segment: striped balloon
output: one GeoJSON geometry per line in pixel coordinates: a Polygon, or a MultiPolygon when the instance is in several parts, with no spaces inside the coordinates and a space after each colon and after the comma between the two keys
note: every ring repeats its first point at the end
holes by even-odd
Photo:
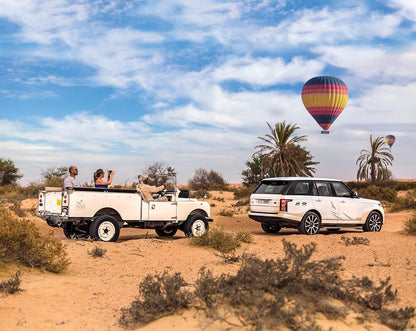
{"type": "Polygon", "coordinates": [[[394,135],[388,135],[385,138],[385,142],[389,145],[390,149],[394,143],[396,139],[394,135]]]}
{"type": "Polygon", "coordinates": [[[340,79],[330,76],[320,76],[309,79],[304,85],[302,89],[302,100],[304,105],[308,111],[316,121],[324,130],[322,133],[329,133],[329,129],[332,124],[341,113],[348,102],[348,89],[345,83],[340,79]]]}

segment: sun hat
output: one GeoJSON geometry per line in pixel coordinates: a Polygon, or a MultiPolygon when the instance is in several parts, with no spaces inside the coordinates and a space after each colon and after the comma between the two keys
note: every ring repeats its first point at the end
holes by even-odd
{"type": "Polygon", "coordinates": [[[149,177],[147,174],[144,174],[139,177],[139,181],[142,182],[146,181],[149,177]]]}

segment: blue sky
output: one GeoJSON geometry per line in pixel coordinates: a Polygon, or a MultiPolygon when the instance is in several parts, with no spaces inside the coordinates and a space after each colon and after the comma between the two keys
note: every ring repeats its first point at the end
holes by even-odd
{"type": "Polygon", "coordinates": [[[257,137],[269,132],[266,124],[284,121],[299,125],[298,134],[309,136],[305,146],[319,163],[316,176],[355,179],[357,168],[355,162],[362,148],[369,148],[369,136],[396,135],[396,142],[392,149],[395,159],[392,169],[395,178],[415,178],[416,99],[416,2],[406,0],[336,1],[244,0],[238,1],[192,0],[82,1],[0,0],[0,157],[12,158],[24,176],[21,184],[40,179],[41,170],[49,167],[75,164],[80,169],[80,181],[89,181],[96,168],[112,168],[116,170],[115,183],[131,183],[142,170],[155,162],[163,162],[177,169],[179,182],[186,183],[197,168],[216,169],[229,182],[241,182],[241,173],[259,141],[257,137]],[[320,135],[320,128],[304,108],[300,95],[303,84],[310,78],[319,75],[337,76],[347,84],[350,94],[348,105],[332,126],[330,135],[320,135]]]}

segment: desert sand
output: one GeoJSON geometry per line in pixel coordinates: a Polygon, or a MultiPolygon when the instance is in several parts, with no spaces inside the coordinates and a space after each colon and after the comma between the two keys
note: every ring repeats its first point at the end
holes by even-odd
{"type": "MultiPolygon", "coordinates": [[[[22,293],[0,297],[0,330],[124,330],[118,323],[122,307],[128,307],[138,294],[138,284],[147,274],[180,272],[189,285],[194,283],[201,267],[210,268],[215,274],[236,272],[238,264],[225,264],[213,249],[192,246],[180,230],[173,238],[159,238],[153,230],[122,229],[119,240],[115,243],[108,243],[66,239],[61,229],[53,228],[55,235],[65,243],[71,262],[69,269],[64,274],[54,274],[21,267],[22,293]],[[87,252],[97,245],[108,250],[103,258],[94,258],[87,252]]],[[[218,212],[236,202],[231,192],[211,192],[214,198],[224,198],[224,202],[211,199],[206,200],[216,206],[211,208],[214,221],[209,226],[231,232],[240,230],[250,232],[254,238],[254,243],[243,245],[238,254],[243,252],[253,253],[262,258],[277,258],[283,256],[282,239],[301,245],[314,242],[318,245],[313,259],[321,259],[342,255],[346,257],[343,264],[345,277],[366,276],[375,281],[390,276],[392,285],[398,289],[399,306],[416,306],[416,237],[407,235],[403,232],[402,225],[411,212],[387,213],[382,231],[378,233],[365,233],[358,229],[347,229],[333,234],[323,230],[316,236],[299,235],[296,230],[284,229],[279,234],[265,234],[258,223],[248,218],[246,207],[239,207],[239,212],[231,217],[218,216],[218,212]],[[352,238],[356,236],[370,239],[370,244],[346,246],[341,236],[352,238]]],[[[191,310],[153,322],[141,330],[204,330],[234,329],[227,324],[207,324],[202,314],[191,310]]],[[[342,322],[322,321],[322,327],[337,330],[389,330],[385,326],[374,324],[359,325],[353,318],[342,322]]],[[[10,266],[0,271],[0,280],[9,279],[19,267],[10,266]]],[[[46,230],[51,230],[42,219],[31,216],[38,226],[46,230]]],[[[25,200],[23,207],[28,209],[36,204],[36,200],[25,200]]]]}

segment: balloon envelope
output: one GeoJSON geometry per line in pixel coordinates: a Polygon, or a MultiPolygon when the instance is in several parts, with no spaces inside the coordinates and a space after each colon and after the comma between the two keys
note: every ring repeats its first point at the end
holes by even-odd
{"type": "MultiPolygon", "coordinates": [[[[332,124],[341,113],[347,104],[348,100],[348,89],[345,83],[341,79],[330,76],[319,76],[309,79],[304,85],[302,89],[302,100],[304,105],[308,111],[316,121],[324,130],[328,130],[332,124]]],[[[329,133],[328,131],[324,131],[321,133],[329,133]]]]}
{"type": "Polygon", "coordinates": [[[385,142],[389,145],[390,149],[394,143],[396,138],[395,137],[394,135],[387,135],[385,138],[385,142]]]}

